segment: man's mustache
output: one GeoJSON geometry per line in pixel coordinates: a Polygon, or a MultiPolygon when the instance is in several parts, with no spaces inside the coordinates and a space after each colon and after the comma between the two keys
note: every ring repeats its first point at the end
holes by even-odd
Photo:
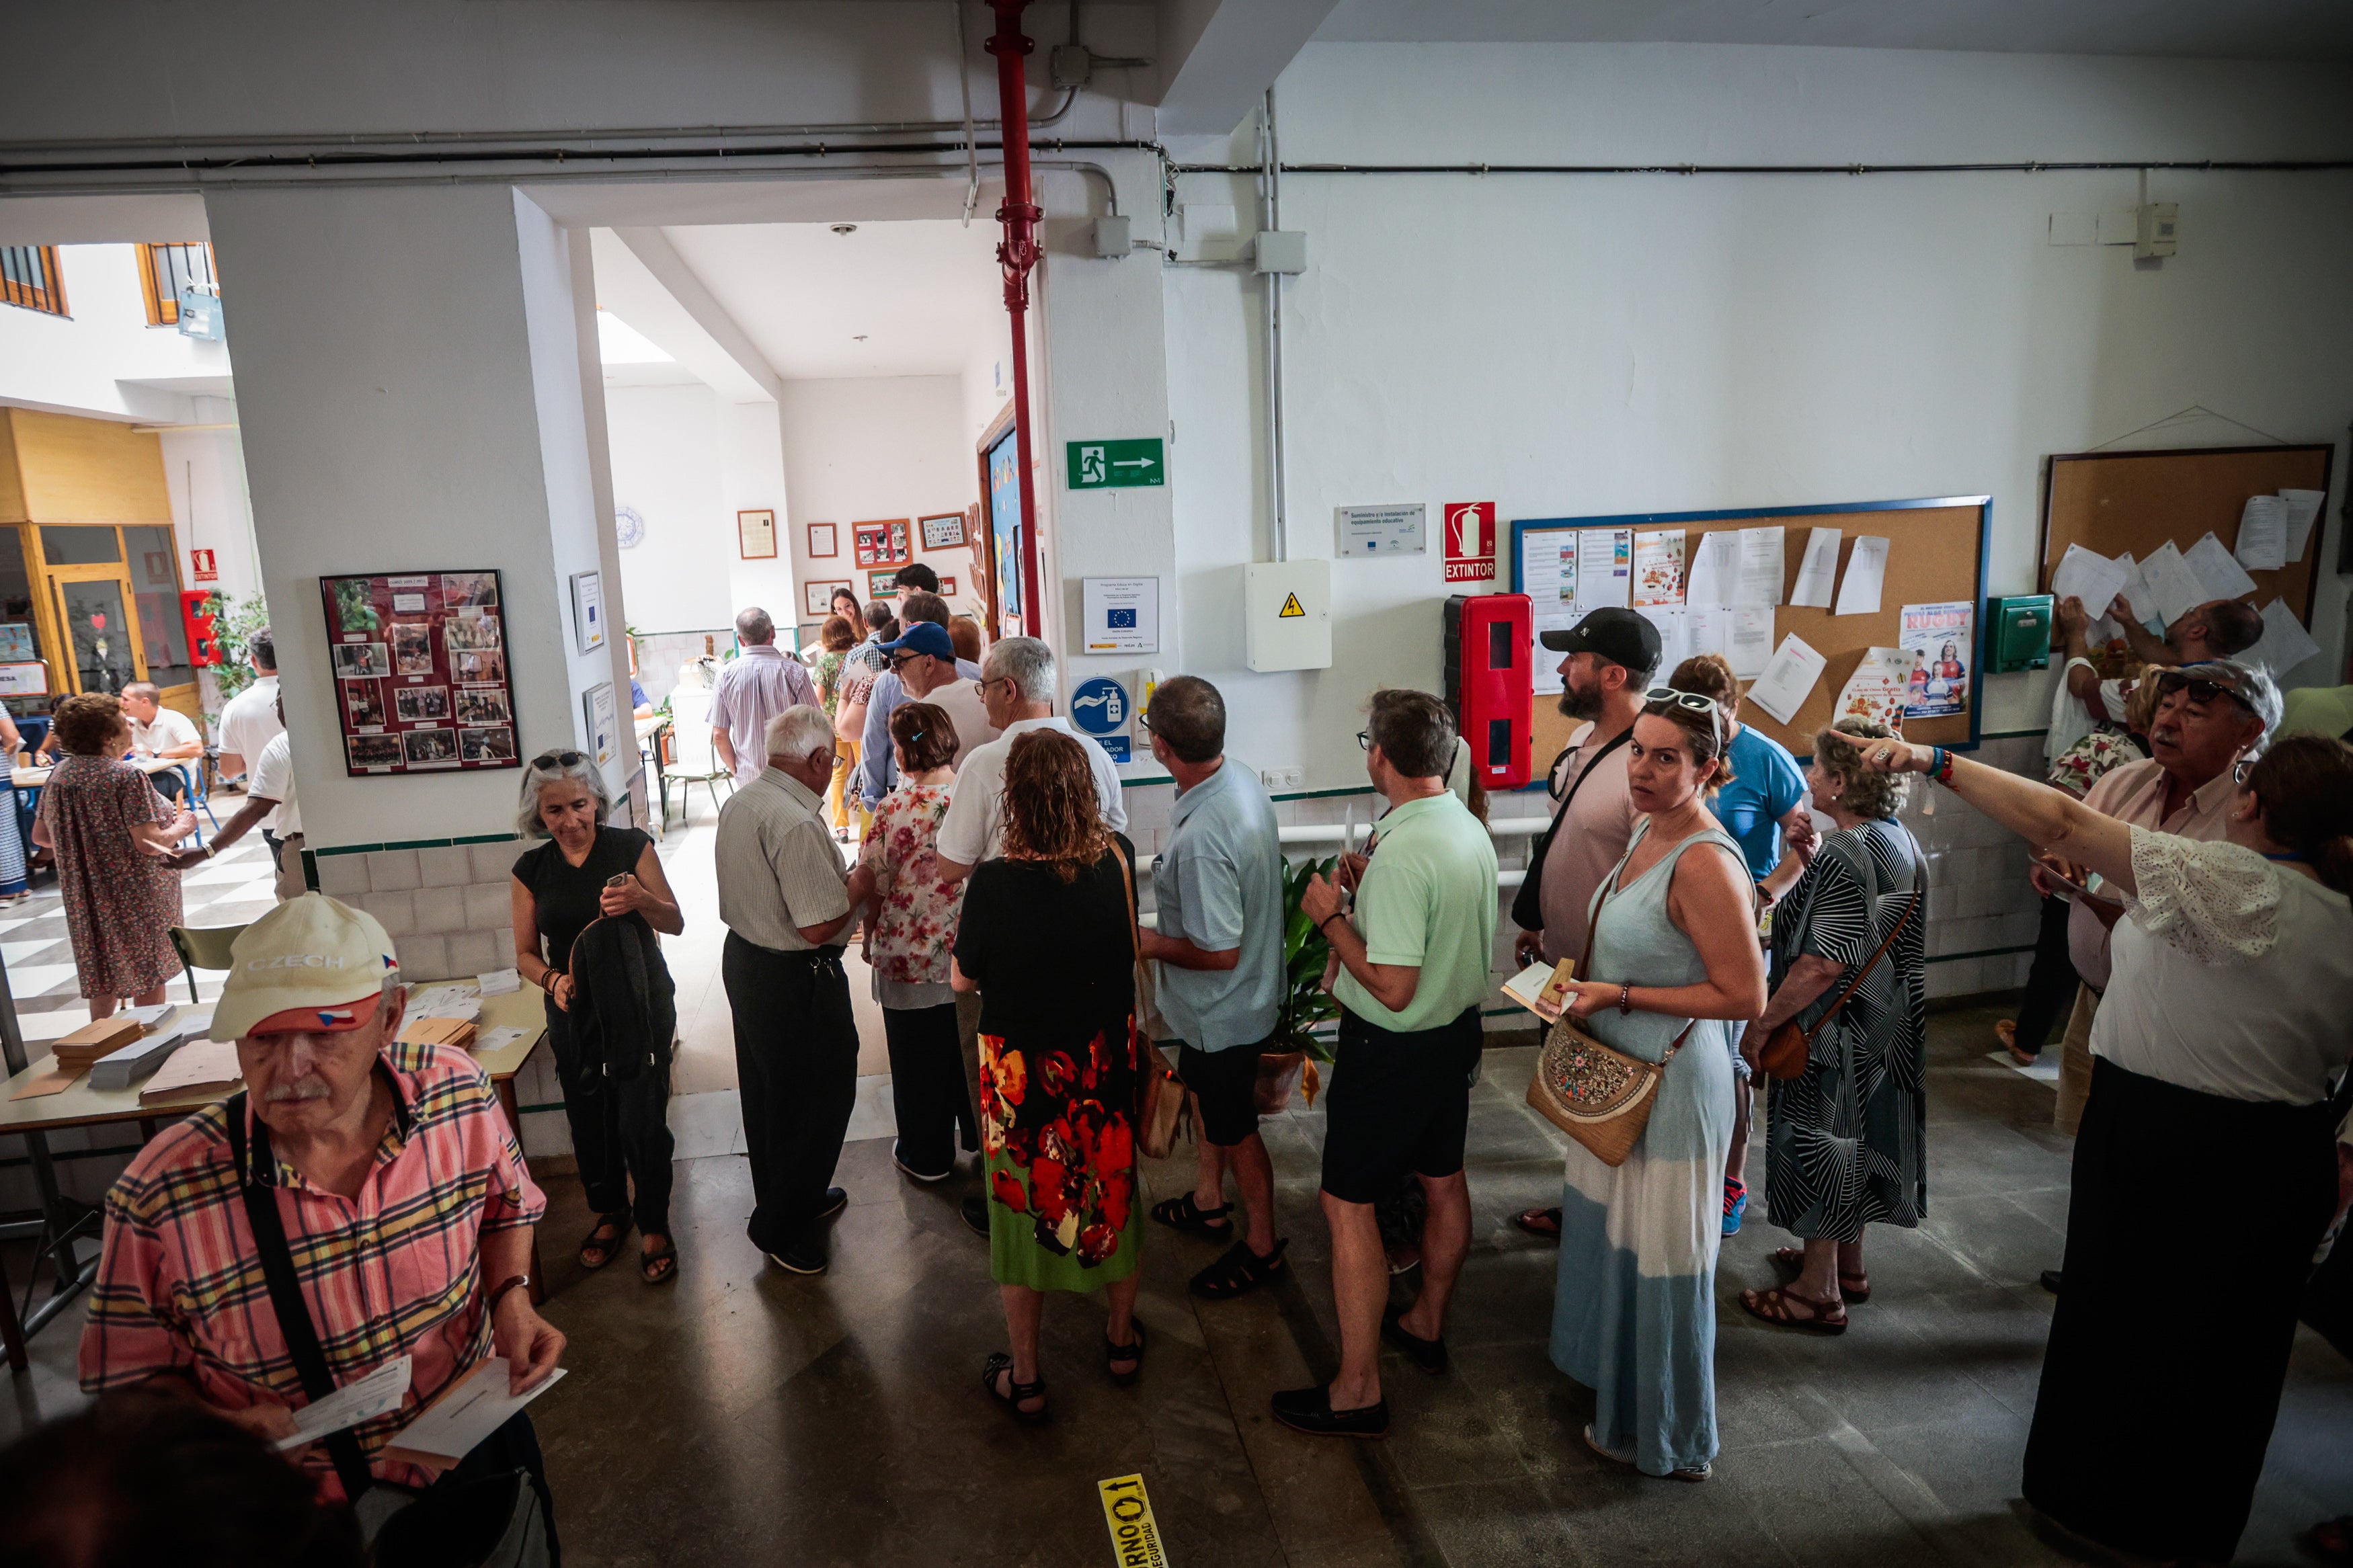
{"type": "Polygon", "coordinates": [[[275,1086],[268,1091],[264,1100],[269,1103],[286,1103],[327,1099],[331,1089],[322,1078],[312,1074],[292,1082],[275,1086]]]}

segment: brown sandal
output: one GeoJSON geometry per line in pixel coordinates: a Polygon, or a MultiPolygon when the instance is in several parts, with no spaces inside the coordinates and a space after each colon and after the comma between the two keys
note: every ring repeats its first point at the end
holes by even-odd
{"type": "Polygon", "coordinates": [[[1785,1287],[1775,1287],[1763,1290],[1744,1290],[1738,1300],[1744,1310],[1767,1322],[1827,1335],[1843,1334],[1848,1325],[1843,1301],[1825,1301],[1801,1296],[1785,1287]],[[1800,1303],[1815,1315],[1805,1318],[1794,1316],[1788,1309],[1791,1302],[1800,1303]]]}
{"type": "Polygon", "coordinates": [[[606,1268],[619,1254],[622,1243],[632,1227],[632,1215],[626,1210],[600,1216],[589,1235],[581,1241],[577,1253],[577,1260],[584,1269],[594,1271],[606,1268]],[[600,1234],[609,1228],[614,1232],[609,1238],[600,1234]]]}
{"type": "MultiPolygon", "coordinates": [[[[1847,1304],[1861,1304],[1868,1301],[1872,1293],[1868,1274],[1850,1274],[1840,1270],[1838,1279],[1841,1296],[1847,1304]]],[[[1770,1255],[1776,1265],[1794,1274],[1802,1273],[1804,1263],[1802,1248],[1782,1247],[1770,1255]]]]}

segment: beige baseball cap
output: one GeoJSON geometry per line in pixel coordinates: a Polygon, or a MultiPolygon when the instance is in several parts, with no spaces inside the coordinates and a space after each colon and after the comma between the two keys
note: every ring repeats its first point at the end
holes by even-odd
{"type": "Polygon", "coordinates": [[[309,892],[280,905],[248,926],[231,944],[232,966],[214,1011],[210,1037],[224,1041],[273,1032],[343,1030],[362,1026],[374,1016],[383,985],[397,977],[397,961],[391,941],[375,917],[317,892],[309,892]]]}

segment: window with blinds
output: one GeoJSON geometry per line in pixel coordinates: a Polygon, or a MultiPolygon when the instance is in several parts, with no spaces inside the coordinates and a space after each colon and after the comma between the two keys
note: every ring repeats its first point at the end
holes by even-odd
{"type": "Polygon", "coordinates": [[[203,242],[141,244],[136,247],[149,325],[174,325],[179,320],[179,300],[183,290],[191,288],[208,293],[218,292],[210,246],[203,242]]]}
{"type": "Polygon", "coordinates": [[[41,312],[65,316],[68,311],[55,247],[0,247],[0,301],[41,312]]]}

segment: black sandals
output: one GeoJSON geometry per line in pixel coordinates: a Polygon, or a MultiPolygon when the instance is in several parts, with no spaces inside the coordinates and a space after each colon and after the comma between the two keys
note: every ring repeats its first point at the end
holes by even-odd
{"type": "Polygon", "coordinates": [[[982,1380],[985,1390],[1013,1418],[1027,1425],[1045,1425],[1050,1414],[1049,1408],[1043,1402],[1047,1385],[1042,1378],[1028,1384],[1011,1379],[1012,1358],[1007,1352],[991,1352],[984,1364],[982,1380]],[[1021,1408],[1023,1402],[1033,1399],[1041,1401],[1035,1411],[1021,1408]],[[1000,1392],[997,1380],[1001,1373],[1006,1377],[1006,1388],[1000,1392]]]}
{"type": "Polygon", "coordinates": [[[1237,1240],[1216,1262],[1193,1276],[1188,1288],[1196,1296],[1213,1300],[1229,1300],[1280,1277],[1286,1268],[1284,1255],[1288,1238],[1277,1239],[1273,1250],[1261,1258],[1246,1240],[1237,1240]]]}
{"type": "Polygon", "coordinates": [[[1107,1333],[1104,1341],[1107,1371],[1114,1384],[1123,1387],[1132,1385],[1140,1376],[1145,1348],[1145,1331],[1142,1320],[1131,1317],[1132,1342],[1123,1345],[1111,1341],[1107,1333]],[[1124,1373],[1118,1369],[1121,1363],[1129,1363],[1129,1370],[1124,1373]]]}
{"type": "Polygon", "coordinates": [[[1187,1192],[1179,1196],[1163,1201],[1153,1207],[1151,1214],[1155,1220],[1177,1230],[1212,1240],[1226,1238],[1233,1233],[1229,1218],[1232,1205],[1222,1205],[1213,1209],[1204,1209],[1196,1205],[1192,1193],[1187,1192]]]}
{"type": "Polygon", "coordinates": [[[621,1251],[621,1244],[632,1227],[632,1216],[628,1211],[600,1215],[591,1232],[581,1243],[576,1254],[582,1268],[591,1271],[598,1270],[608,1265],[621,1251]],[[614,1233],[608,1237],[602,1235],[608,1227],[614,1233]]]}
{"type": "Polygon", "coordinates": [[[674,1280],[678,1275],[678,1250],[674,1239],[665,1238],[664,1245],[657,1248],[641,1252],[639,1265],[641,1278],[648,1285],[656,1285],[674,1280]]]}

